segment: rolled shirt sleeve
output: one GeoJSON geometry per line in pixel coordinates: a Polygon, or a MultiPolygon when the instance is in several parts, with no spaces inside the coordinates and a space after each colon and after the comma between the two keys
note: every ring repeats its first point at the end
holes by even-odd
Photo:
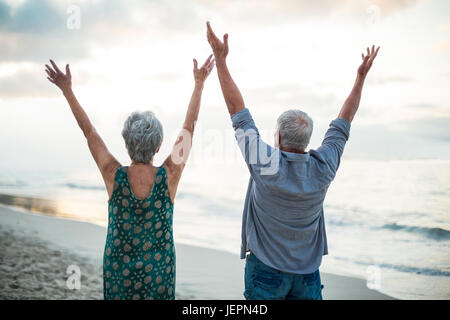
{"type": "Polygon", "coordinates": [[[350,122],[343,118],[339,118],[331,121],[329,128],[326,133],[321,146],[317,150],[317,151],[333,170],[336,172],[340,164],[340,159],[343,153],[345,145],[349,138],[351,125],[350,122]]]}
{"type": "Polygon", "coordinates": [[[231,116],[232,124],[234,130],[251,128],[256,129],[256,126],[251,115],[249,111],[249,109],[245,108],[244,109],[236,113],[231,116]]]}
{"type": "Polygon", "coordinates": [[[242,154],[249,168],[251,174],[256,176],[265,175],[273,175],[278,173],[280,157],[279,150],[270,146],[261,139],[259,132],[251,115],[249,109],[245,108],[231,116],[232,124],[235,131],[235,136],[242,154]]]}

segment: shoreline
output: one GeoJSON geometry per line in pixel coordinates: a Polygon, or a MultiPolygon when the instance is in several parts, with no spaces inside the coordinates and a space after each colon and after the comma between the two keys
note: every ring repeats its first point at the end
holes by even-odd
{"type": "Polygon", "coordinates": [[[72,214],[65,212],[61,211],[58,207],[58,201],[52,200],[30,196],[5,193],[0,193],[0,206],[4,205],[9,207],[22,209],[33,213],[47,216],[64,218],[74,220],[76,220],[76,216],[72,214]]]}
{"type": "MultiPolygon", "coordinates": [[[[103,252],[107,229],[92,223],[73,220],[68,218],[32,212],[26,209],[0,204],[0,239],[3,246],[9,238],[18,248],[25,247],[24,250],[17,250],[22,255],[7,250],[0,255],[0,278],[2,285],[0,299],[103,299],[102,264],[103,252]],[[89,284],[74,292],[67,289],[66,281],[69,276],[66,272],[67,267],[72,264],[79,265],[82,273],[81,282],[89,284]],[[29,259],[30,264],[25,261],[11,261],[29,259]],[[47,257],[42,260],[42,254],[47,257]]],[[[227,299],[234,300],[243,299],[244,282],[243,274],[245,262],[234,253],[176,242],[177,270],[176,299],[227,299]]],[[[365,280],[352,277],[320,272],[324,286],[323,295],[325,299],[395,299],[377,291],[368,289],[365,280]]]]}

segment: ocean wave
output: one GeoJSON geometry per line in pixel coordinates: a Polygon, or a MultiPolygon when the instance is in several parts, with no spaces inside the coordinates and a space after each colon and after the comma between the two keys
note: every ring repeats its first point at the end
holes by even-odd
{"type": "Polygon", "coordinates": [[[8,181],[4,181],[0,180],[0,187],[24,187],[28,185],[28,183],[24,181],[20,180],[8,181]]]}
{"type": "Polygon", "coordinates": [[[63,185],[65,186],[72,189],[87,190],[105,190],[105,188],[104,186],[88,185],[84,185],[71,183],[67,183],[63,185]]]}
{"type": "Polygon", "coordinates": [[[413,226],[403,225],[395,223],[389,223],[391,224],[386,224],[381,227],[382,229],[386,229],[395,231],[399,230],[407,232],[420,234],[424,235],[429,238],[436,240],[450,240],[450,231],[442,228],[434,227],[425,227],[413,226]]]}
{"type": "Polygon", "coordinates": [[[376,266],[380,268],[389,269],[401,272],[408,273],[412,273],[420,275],[435,276],[439,276],[450,277],[450,272],[445,270],[436,269],[423,267],[418,267],[403,265],[392,264],[386,263],[378,263],[368,262],[353,260],[349,258],[341,257],[334,257],[334,259],[351,263],[364,266],[376,266]]]}
{"type": "Polygon", "coordinates": [[[442,270],[429,268],[423,268],[408,266],[401,265],[387,264],[379,264],[378,266],[381,268],[393,269],[398,271],[418,274],[432,276],[444,276],[448,277],[450,276],[450,272],[442,270]]]}

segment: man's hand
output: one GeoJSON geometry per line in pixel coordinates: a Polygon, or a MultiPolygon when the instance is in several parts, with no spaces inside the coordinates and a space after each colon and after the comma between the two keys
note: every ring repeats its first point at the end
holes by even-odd
{"type": "Polygon", "coordinates": [[[225,61],[226,57],[228,53],[228,34],[223,35],[223,42],[220,41],[214,33],[211,27],[209,22],[207,22],[207,37],[208,41],[212,48],[216,61],[219,62],[225,61]]]}
{"type": "Polygon", "coordinates": [[[367,76],[368,71],[369,71],[376,56],[380,48],[379,46],[375,51],[375,46],[373,45],[371,49],[367,48],[367,55],[364,55],[364,53],[362,53],[362,58],[363,62],[362,63],[358,69],[358,76],[364,78],[367,76]]]}
{"type": "Polygon", "coordinates": [[[217,67],[217,71],[221,87],[228,110],[231,116],[232,115],[244,109],[245,105],[241,94],[238,88],[234,82],[229,72],[228,68],[226,64],[226,57],[228,53],[228,34],[223,35],[223,42],[220,41],[213,32],[209,22],[207,22],[207,39],[212,48],[215,58],[217,67]]]}
{"type": "Polygon", "coordinates": [[[57,86],[64,92],[71,89],[71,74],[70,69],[68,63],[66,66],[66,74],[60,71],[60,70],[53,60],[50,60],[51,65],[52,63],[53,68],[46,64],[46,71],[48,75],[47,79],[51,82],[55,84],[57,86]]]}
{"type": "Polygon", "coordinates": [[[198,68],[198,64],[196,59],[193,59],[194,64],[194,68],[193,73],[194,71],[194,77],[196,85],[203,86],[204,83],[206,79],[214,67],[215,60],[213,58],[211,61],[211,59],[213,55],[211,54],[199,70],[198,68]]]}
{"type": "Polygon", "coordinates": [[[338,118],[344,118],[351,123],[359,107],[363,86],[368,72],[370,69],[375,58],[376,57],[380,47],[375,50],[375,46],[373,45],[371,50],[367,47],[367,55],[362,54],[363,61],[358,69],[357,76],[355,83],[350,94],[344,103],[339,114],[338,118]]]}

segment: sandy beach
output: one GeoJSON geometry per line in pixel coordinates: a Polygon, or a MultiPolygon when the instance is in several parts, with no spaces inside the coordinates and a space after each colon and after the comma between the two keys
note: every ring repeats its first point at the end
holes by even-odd
{"type": "MultiPolygon", "coordinates": [[[[0,299],[103,299],[102,285],[102,259],[106,233],[106,229],[94,224],[38,214],[22,209],[0,205],[0,242],[2,250],[0,254],[0,299]],[[69,289],[66,282],[70,275],[67,271],[69,266],[79,266],[81,273],[81,289],[69,289]]],[[[177,261],[176,299],[243,299],[243,279],[244,261],[234,254],[216,250],[176,243],[177,261]]],[[[373,290],[368,289],[365,280],[331,274],[322,273],[324,299],[391,299],[390,297],[373,290]]]]}

